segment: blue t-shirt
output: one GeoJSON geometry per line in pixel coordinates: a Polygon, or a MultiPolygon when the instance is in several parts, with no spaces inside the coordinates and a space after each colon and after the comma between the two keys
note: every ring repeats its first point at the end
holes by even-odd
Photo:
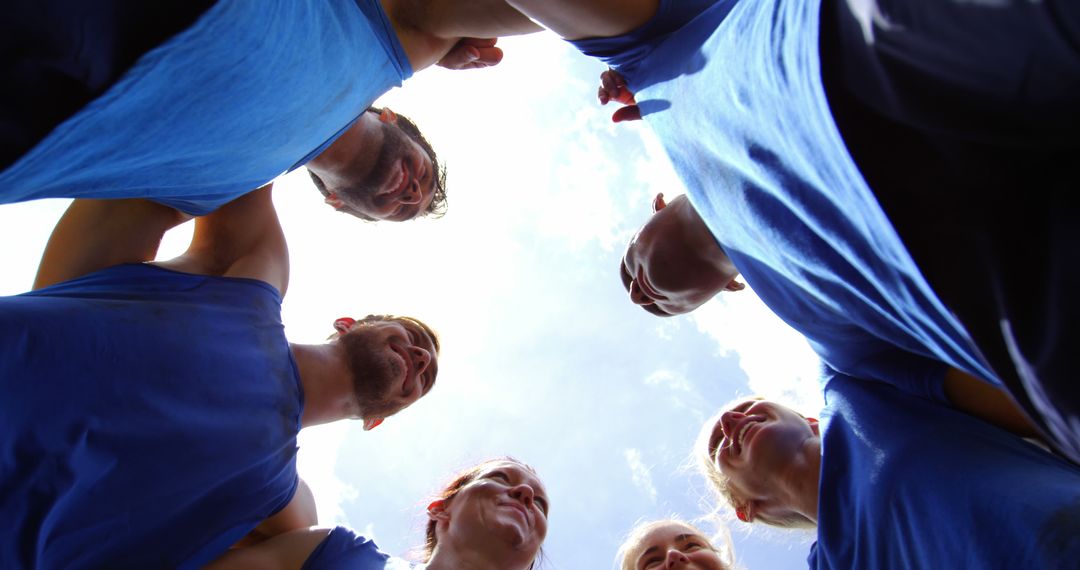
{"type": "Polygon", "coordinates": [[[809,567],[818,569],[929,568],[1074,568],[1080,560],[1080,468],[1005,431],[952,408],[899,392],[889,385],[836,375],[826,383],[818,514],[818,539],[809,556],[809,567]]]}
{"type": "Polygon", "coordinates": [[[659,136],[697,211],[753,289],[772,310],[802,334],[829,365],[842,372],[863,378],[888,379],[890,364],[880,362],[897,348],[941,361],[984,379],[998,383],[960,324],[940,302],[919,271],[851,159],[832,119],[821,81],[818,42],[820,1],[768,0],[699,2],[696,11],[671,11],[663,5],[657,19],[673,13],[684,19],[680,23],[647,24],[667,31],[645,40],[636,36],[576,42],[586,53],[600,55],[625,74],[646,120],[659,136]]]}
{"type": "Polygon", "coordinates": [[[379,550],[373,541],[358,534],[346,527],[338,526],[331,530],[327,537],[313,550],[300,570],[383,570],[387,568],[409,568],[405,565],[392,564],[389,556],[379,550]]]}
{"type": "Polygon", "coordinates": [[[219,555],[259,523],[288,504],[297,486],[296,441],[304,401],[297,371],[280,319],[280,294],[262,281],[185,274],[145,264],[116,266],[23,295],[0,298],[0,498],[0,568],[197,568],[219,555]]]}
{"type": "Polygon", "coordinates": [[[190,27],[141,57],[109,90],[62,124],[0,175],[0,203],[51,197],[100,198],[148,197],[196,216],[204,214],[318,155],[382,94],[411,75],[413,70],[378,0],[220,0],[190,27]]]}

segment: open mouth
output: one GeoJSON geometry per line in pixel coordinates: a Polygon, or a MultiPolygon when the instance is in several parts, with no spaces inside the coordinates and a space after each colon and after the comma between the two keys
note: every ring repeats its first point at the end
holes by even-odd
{"type": "Polygon", "coordinates": [[[378,194],[384,196],[393,196],[399,194],[411,181],[411,176],[405,160],[402,158],[397,161],[397,168],[392,169],[390,174],[384,183],[383,188],[378,194]]]}
{"type": "Polygon", "coordinates": [[[667,300],[667,297],[658,293],[648,281],[645,276],[642,268],[639,267],[637,278],[636,280],[642,290],[650,297],[654,300],[667,300]]]}
{"type": "Polygon", "coordinates": [[[746,444],[755,431],[757,425],[766,419],[759,416],[746,417],[743,422],[735,431],[732,441],[733,451],[737,454],[741,454],[746,444]]]}

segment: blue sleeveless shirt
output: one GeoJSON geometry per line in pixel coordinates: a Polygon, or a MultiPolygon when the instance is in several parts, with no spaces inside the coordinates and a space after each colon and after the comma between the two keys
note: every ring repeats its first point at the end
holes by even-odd
{"type": "Polygon", "coordinates": [[[298,482],[295,465],[296,441],[303,404],[298,374],[280,320],[280,294],[262,281],[194,275],[137,264],[117,266],[23,295],[0,298],[0,510],[0,568],[196,568],[216,557],[261,521],[287,505],[298,482]]]}
{"type": "Polygon", "coordinates": [[[361,115],[375,99],[411,75],[411,66],[378,0],[218,0],[195,24],[144,55],[102,95],[68,119],[0,175],[0,203],[51,197],[94,198],[151,198],[193,215],[203,215],[317,156],[361,115]]]}

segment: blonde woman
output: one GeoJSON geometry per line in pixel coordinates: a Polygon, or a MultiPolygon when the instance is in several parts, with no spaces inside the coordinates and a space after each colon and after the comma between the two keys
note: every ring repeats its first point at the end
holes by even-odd
{"type": "Polygon", "coordinates": [[[761,522],[775,526],[816,528],[817,538],[808,558],[810,568],[1073,568],[1080,556],[1080,468],[989,422],[939,402],[901,392],[889,385],[832,374],[825,385],[826,406],[820,423],[776,402],[759,399],[740,400],[704,426],[698,450],[706,473],[716,491],[744,523],[761,522]]]}
{"type": "Polygon", "coordinates": [[[620,566],[621,570],[732,570],[730,551],[716,548],[704,532],[686,522],[674,518],[659,520],[640,524],[633,529],[619,550],[620,566]]]}
{"type": "Polygon", "coordinates": [[[512,458],[485,461],[458,474],[427,507],[428,521],[421,565],[415,566],[382,553],[372,541],[345,527],[301,529],[279,535],[256,545],[232,550],[207,567],[208,570],[237,570],[251,568],[266,570],[421,570],[455,570],[467,568],[477,570],[530,570],[537,561],[547,529],[548,501],[545,488],[532,468],[512,458]]]}

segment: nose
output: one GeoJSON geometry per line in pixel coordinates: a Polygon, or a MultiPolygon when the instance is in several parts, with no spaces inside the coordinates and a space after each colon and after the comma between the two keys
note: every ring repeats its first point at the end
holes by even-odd
{"type": "Polygon", "coordinates": [[[403,204],[411,205],[420,203],[422,196],[419,187],[419,182],[414,179],[409,182],[399,195],[399,201],[403,204]]]}
{"type": "Polygon", "coordinates": [[[531,506],[534,500],[534,490],[529,484],[520,484],[519,485],[512,487],[509,492],[512,497],[527,506],[531,506]]]}
{"type": "Polygon", "coordinates": [[[665,559],[665,569],[671,569],[676,568],[688,564],[690,562],[687,556],[678,549],[672,548],[667,551],[667,555],[665,559]]]}
{"type": "Polygon", "coordinates": [[[656,302],[642,290],[636,281],[631,281],[629,291],[629,295],[632,302],[637,305],[650,305],[656,302]]]}
{"type": "Polygon", "coordinates": [[[746,416],[745,414],[735,411],[725,411],[721,417],[721,423],[724,435],[729,439],[732,437],[737,422],[746,416]]]}

